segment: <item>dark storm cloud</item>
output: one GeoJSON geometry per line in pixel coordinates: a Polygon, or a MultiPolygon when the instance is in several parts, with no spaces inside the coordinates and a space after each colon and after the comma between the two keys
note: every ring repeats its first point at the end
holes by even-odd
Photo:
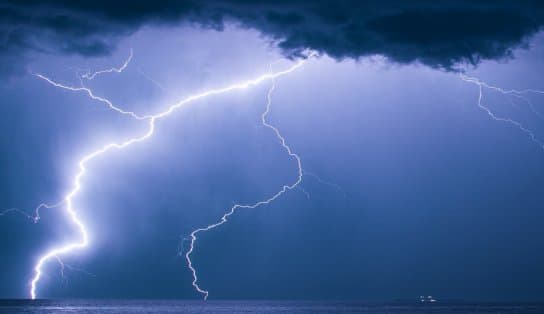
{"type": "Polygon", "coordinates": [[[283,1],[184,1],[178,0],[156,1],[73,1],[63,0],[25,1],[6,1],[0,5],[1,31],[3,39],[0,44],[3,61],[20,58],[25,52],[33,50],[90,55],[108,54],[114,47],[118,39],[131,33],[146,24],[172,24],[187,23],[219,29],[229,22],[260,31],[266,37],[274,41],[288,57],[296,56],[310,48],[338,59],[355,58],[372,55],[382,55],[395,62],[408,63],[417,61],[432,67],[450,69],[460,63],[476,64],[482,59],[506,58],[512,49],[524,44],[527,38],[539,30],[544,23],[544,4],[538,1],[310,1],[303,0],[283,1]]]}

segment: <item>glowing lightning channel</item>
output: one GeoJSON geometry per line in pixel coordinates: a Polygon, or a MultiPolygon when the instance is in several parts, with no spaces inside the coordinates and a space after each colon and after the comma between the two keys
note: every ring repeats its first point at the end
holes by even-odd
{"type": "Polygon", "coordinates": [[[482,103],[483,93],[483,88],[491,89],[500,93],[504,95],[510,95],[519,98],[528,103],[530,107],[533,112],[540,116],[540,115],[534,108],[531,103],[528,99],[524,97],[524,94],[531,93],[537,93],[544,94],[544,91],[537,90],[533,89],[515,90],[512,89],[510,90],[503,89],[495,86],[490,85],[476,78],[467,76],[463,74],[460,74],[460,77],[463,81],[475,84],[479,87],[479,92],[478,101],[477,105],[483,110],[494,120],[511,124],[515,126],[530,137],[533,142],[540,146],[540,148],[544,150],[544,142],[537,138],[533,131],[524,126],[521,122],[514,120],[510,118],[505,118],[499,117],[494,113],[487,107],[482,103]]]}
{"type": "Polygon", "coordinates": [[[95,72],[91,74],[90,72],[84,74],[80,77],[90,80],[94,79],[97,75],[108,73],[112,73],[115,72],[120,73],[125,70],[128,66],[133,57],[133,51],[134,50],[130,49],[130,53],[128,58],[127,59],[120,67],[116,68],[112,68],[95,72]]]}
{"type": "Polygon", "coordinates": [[[296,162],[298,167],[298,173],[296,181],[290,185],[284,185],[280,190],[270,197],[268,199],[262,200],[250,205],[236,204],[229,209],[220,219],[219,221],[202,228],[199,228],[191,232],[189,248],[185,255],[188,266],[191,271],[193,276],[193,280],[192,284],[196,291],[204,295],[204,300],[208,299],[209,292],[199,286],[197,273],[191,259],[191,255],[194,250],[194,246],[197,239],[197,234],[203,232],[216,228],[220,226],[228,221],[228,217],[235,213],[236,210],[242,208],[253,209],[263,205],[267,205],[279,197],[286,192],[295,188],[301,183],[303,175],[301,160],[299,156],[287,145],[285,139],[276,127],[267,122],[267,117],[269,113],[272,102],[272,94],[275,88],[275,81],[273,77],[272,81],[273,83],[267,94],[267,99],[266,110],[261,114],[261,124],[273,131],[282,146],[291,158],[292,157],[296,162]]]}
{"type": "Polygon", "coordinates": [[[37,77],[43,80],[56,87],[71,91],[79,92],[83,92],[87,94],[91,99],[101,102],[107,105],[112,110],[124,115],[128,115],[135,119],[139,120],[143,120],[151,118],[151,116],[142,116],[135,113],[131,111],[127,111],[115,105],[109,100],[105,98],[95,95],[91,89],[86,87],[83,85],[79,87],[75,87],[62,84],[55,81],[49,78],[42,74],[36,73],[32,73],[37,77]]]}
{"type": "Polygon", "coordinates": [[[98,71],[91,74],[89,73],[84,74],[79,77],[81,85],[82,86],[76,87],[62,84],[42,74],[36,73],[31,73],[41,79],[56,87],[67,90],[77,92],[81,92],[85,93],[92,99],[100,102],[106,104],[106,106],[112,110],[124,115],[127,115],[137,120],[143,120],[151,118],[149,115],[143,116],[131,111],[127,111],[115,105],[109,100],[103,97],[95,95],[91,89],[85,86],[82,79],[84,78],[90,80],[94,79],[98,75],[106,73],[111,73],[115,72],[120,73],[125,70],[130,63],[132,59],[134,50],[130,49],[130,55],[121,67],[98,71]]]}
{"type": "Polygon", "coordinates": [[[347,194],[341,186],[333,182],[328,181],[323,179],[315,173],[304,170],[303,173],[304,176],[308,176],[312,177],[319,183],[333,188],[343,194],[344,198],[347,198],[347,194]]]}
{"type": "MultiPolygon", "coordinates": [[[[73,205],[73,199],[81,189],[81,180],[86,172],[86,165],[95,158],[113,149],[122,149],[133,144],[144,141],[149,138],[154,134],[155,126],[155,122],[160,119],[168,116],[176,110],[189,103],[206,97],[226,93],[231,91],[245,89],[267,80],[273,80],[277,78],[290,73],[301,67],[306,62],[306,58],[298,62],[286,70],[265,74],[254,79],[238,83],[221,88],[209,90],[201,93],[190,96],[172,105],[165,110],[154,115],[146,116],[139,116],[134,113],[125,111],[117,107],[113,106],[110,102],[103,98],[97,97],[87,88],[71,88],[52,81],[40,74],[35,74],[40,78],[55,86],[74,91],[84,91],[92,98],[105,103],[112,109],[123,114],[128,114],[134,118],[141,120],[145,119],[148,123],[148,129],[144,134],[138,137],[134,137],[118,143],[115,142],[109,143],[94,151],[86,155],[79,161],[78,166],[79,170],[75,176],[72,191],[71,189],[61,202],[66,204],[65,210],[71,221],[77,228],[80,234],[80,239],[51,249],[41,256],[34,268],[35,275],[31,281],[30,294],[32,299],[36,299],[36,289],[41,277],[43,273],[42,269],[44,264],[53,259],[58,259],[60,255],[64,255],[76,250],[85,248],[89,243],[89,236],[85,225],[78,215],[73,205]]],[[[262,116],[264,125],[274,130],[280,140],[291,156],[296,157],[299,167],[299,178],[296,183],[300,182],[302,174],[301,170],[300,161],[297,155],[293,154],[276,128],[268,124],[265,119],[268,109],[262,116]]],[[[291,186],[284,186],[283,190],[270,199],[255,204],[251,206],[245,206],[241,205],[237,207],[255,207],[269,202],[276,198],[288,189],[292,189],[295,185],[291,186]]],[[[193,245],[196,232],[192,234],[193,239],[190,244],[193,245]]],[[[314,52],[307,57],[309,58],[315,56],[314,52]]],[[[118,69],[105,72],[122,71],[118,69]]],[[[214,228],[208,225],[208,229],[214,228]]],[[[194,275],[196,273],[193,268],[194,275]]]]}
{"type": "Polygon", "coordinates": [[[34,210],[34,214],[30,214],[27,212],[21,209],[17,208],[10,208],[0,211],[0,216],[3,216],[13,212],[13,213],[17,213],[31,220],[32,222],[37,223],[41,219],[40,214],[40,210],[43,208],[52,209],[58,207],[64,202],[62,201],[55,204],[51,205],[44,203],[39,204],[34,210]]]}
{"type": "Polygon", "coordinates": [[[10,208],[0,211],[0,216],[3,216],[8,214],[12,212],[17,213],[29,219],[35,223],[37,223],[38,219],[36,216],[30,214],[18,208],[10,208]]]}

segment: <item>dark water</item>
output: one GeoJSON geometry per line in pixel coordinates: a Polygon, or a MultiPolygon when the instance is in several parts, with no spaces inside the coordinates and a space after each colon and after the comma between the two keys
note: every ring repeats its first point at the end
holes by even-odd
{"type": "Polygon", "coordinates": [[[22,300],[0,300],[0,313],[72,313],[76,314],[107,313],[137,314],[142,313],[544,313],[544,303],[437,303],[433,304],[387,303],[341,302],[274,301],[211,301],[205,302],[201,301],[151,300],[40,300],[36,301],[22,300]]]}

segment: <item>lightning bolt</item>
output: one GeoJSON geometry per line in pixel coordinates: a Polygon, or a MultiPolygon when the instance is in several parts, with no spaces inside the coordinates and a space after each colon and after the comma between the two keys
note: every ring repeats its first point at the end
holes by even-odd
{"type": "Polygon", "coordinates": [[[143,116],[131,111],[127,111],[118,106],[114,104],[109,100],[103,97],[95,95],[93,91],[89,88],[84,85],[83,79],[92,80],[97,76],[101,74],[108,73],[114,73],[112,72],[120,73],[126,69],[132,59],[134,50],[130,49],[130,54],[121,67],[117,68],[112,68],[95,72],[91,74],[89,72],[79,76],[80,84],[82,86],[69,86],[53,80],[45,75],[37,73],[31,73],[41,79],[54,86],[55,87],[75,92],[82,92],[86,94],[93,100],[100,102],[104,104],[110,109],[123,115],[127,115],[137,120],[144,120],[152,117],[149,115],[143,116]]]}
{"type": "Polygon", "coordinates": [[[138,68],[138,73],[143,76],[143,77],[149,81],[154,85],[164,92],[169,93],[169,91],[160,83],[151,77],[142,70],[143,69],[138,68]]]}
{"type": "Polygon", "coordinates": [[[115,72],[120,73],[125,70],[128,66],[133,57],[133,51],[131,48],[129,56],[121,66],[117,68],[113,68],[102,70],[93,73],[87,72],[80,77],[90,80],[94,79],[96,76],[107,73],[111,73],[115,72]]]}
{"type": "Polygon", "coordinates": [[[195,243],[197,240],[197,234],[214,229],[226,223],[229,217],[235,213],[237,209],[254,209],[261,206],[269,204],[288,191],[294,189],[301,183],[303,175],[301,159],[287,144],[285,139],[277,128],[267,121],[267,117],[270,112],[272,101],[272,94],[275,89],[275,81],[272,77],[272,85],[267,94],[267,100],[266,109],[261,116],[261,122],[263,126],[273,131],[273,132],[283,148],[291,158],[295,159],[298,169],[297,179],[290,185],[285,185],[278,191],[270,197],[252,204],[234,204],[217,222],[195,230],[191,232],[190,237],[189,250],[185,253],[185,258],[193,276],[193,280],[192,284],[196,291],[204,295],[204,300],[208,299],[209,292],[199,286],[197,272],[191,259],[191,255],[194,251],[195,243]]]}
{"type": "Polygon", "coordinates": [[[95,95],[91,89],[86,87],[82,84],[81,86],[77,87],[69,86],[55,81],[49,78],[44,75],[38,73],[34,73],[35,76],[43,80],[56,87],[67,90],[72,91],[79,92],[83,92],[87,94],[91,99],[104,103],[108,108],[119,113],[123,115],[127,115],[137,120],[143,120],[151,118],[151,116],[142,116],[135,113],[131,111],[127,111],[115,105],[109,100],[105,98],[95,95]]]}
{"type": "Polygon", "coordinates": [[[18,208],[10,208],[0,211],[0,216],[3,216],[13,212],[13,213],[17,213],[31,220],[32,222],[37,223],[41,219],[40,214],[40,210],[43,208],[52,209],[58,207],[64,202],[62,201],[51,205],[44,203],[39,204],[34,210],[34,214],[30,214],[23,210],[18,208]]]}
{"type": "Polygon", "coordinates": [[[67,277],[65,273],[67,269],[73,272],[79,272],[89,276],[95,277],[95,275],[82,269],[78,268],[63,262],[60,258],[56,257],[57,261],[60,267],[60,271],[61,277],[64,282],[67,282],[66,277],[67,277]]]}
{"type": "Polygon", "coordinates": [[[18,208],[7,208],[9,209],[4,209],[4,210],[0,212],[0,216],[3,216],[13,212],[20,214],[25,217],[36,223],[38,220],[35,216],[28,213],[18,208]]]}
{"type": "Polygon", "coordinates": [[[305,176],[313,177],[318,183],[331,187],[335,189],[342,194],[344,198],[347,198],[347,194],[341,186],[333,182],[328,181],[323,179],[315,173],[304,170],[303,173],[304,177],[305,176]]]}
{"type": "MultiPolygon", "coordinates": [[[[58,204],[65,204],[65,211],[69,219],[79,232],[79,239],[51,248],[40,257],[34,268],[34,276],[30,283],[30,295],[32,299],[36,299],[37,286],[43,274],[43,266],[52,259],[60,260],[60,256],[85,248],[89,245],[89,233],[84,223],[78,214],[74,205],[74,199],[82,189],[81,179],[85,176],[88,163],[100,156],[114,149],[122,149],[150,138],[154,135],[156,121],[167,117],[172,113],[185,105],[197,100],[238,90],[246,89],[268,80],[272,80],[288,74],[298,69],[308,60],[304,58],[285,70],[264,74],[253,79],[237,83],[220,88],[208,90],[185,98],[170,106],[164,111],[151,115],[142,116],[130,111],[126,111],[115,105],[110,101],[93,93],[91,89],[84,86],[78,87],[73,87],[56,82],[42,74],[33,74],[37,77],[56,87],[76,92],[84,92],[92,99],[104,103],[108,108],[121,114],[126,115],[138,120],[147,121],[147,131],[139,136],[132,137],[120,142],[114,142],[108,143],[82,157],[78,163],[78,171],[74,176],[72,188],[58,204]]],[[[275,85],[274,84],[268,94],[267,110],[263,113],[262,118],[263,125],[273,130],[290,156],[296,159],[299,169],[298,179],[293,185],[284,186],[282,190],[270,198],[252,205],[237,205],[231,208],[231,211],[222,217],[222,222],[193,231],[191,235],[191,249],[186,256],[195,279],[193,284],[198,291],[207,295],[206,291],[200,289],[196,283],[196,272],[191,263],[190,254],[192,252],[197,233],[215,228],[225,222],[227,217],[231,215],[238,208],[254,208],[271,202],[286,191],[294,188],[302,180],[302,171],[300,159],[286,144],[284,139],[275,127],[267,123],[266,117],[270,109],[271,95],[275,85]]],[[[83,75],[82,78],[91,79],[102,73],[120,72],[124,70],[132,58],[132,49],[129,59],[119,68],[114,68],[83,75]]],[[[314,57],[316,53],[310,53],[307,58],[314,57]]]]}
{"type": "Polygon", "coordinates": [[[486,88],[500,93],[504,95],[512,96],[522,100],[527,103],[533,112],[542,118],[540,114],[535,109],[531,102],[523,95],[530,93],[544,94],[544,91],[532,89],[517,90],[513,89],[505,89],[491,85],[476,78],[460,74],[461,79],[466,82],[472,83],[478,86],[479,90],[478,102],[477,103],[478,107],[485,111],[492,119],[496,121],[508,123],[516,127],[531,138],[531,140],[539,146],[544,151],[544,142],[537,137],[535,133],[518,121],[510,118],[505,118],[497,116],[490,108],[484,105],[482,101],[483,97],[483,89],[486,88]]]}

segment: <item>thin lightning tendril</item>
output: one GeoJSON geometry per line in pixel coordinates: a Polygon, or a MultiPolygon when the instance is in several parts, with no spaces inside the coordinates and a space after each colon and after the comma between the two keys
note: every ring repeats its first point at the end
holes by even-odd
{"type": "Polygon", "coordinates": [[[524,95],[528,93],[535,93],[544,94],[544,91],[532,89],[517,90],[511,89],[509,90],[490,85],[476,78],[467,76],[463,74],[459,74],[461,79],[466,82],[472,83],[477,85],[479,89],[478,101],[477,106],[483,110],[494,120],[511,124],[515,126],[530,137],[532,141],[538,145],[544,151],[544,143],[529,129],[520,122],[510,118],[505,118],[497,116],[490,108],[484,105],[482,101],[483,97],[483,89],[485,88],[496,91],[504,95],[509,95],[520,99],[526,102],[534,113],[541,117],[532,104],[524,95]]]}
{"type": "Polygon", "coordinates": [[[35,76],[43,80],[56,87],[64,89],[71,91],[82,92],[86,93],[91,99],[104,103],[112,110],[124,115],[128,115],[133,118],[139,120],[143,120],[148,119],[152,116],[142,116],[135,113],[131,111],[127,111],[115,105],[109,100],[105,98],[95,95],[91,89],[84,86],[76,87],[66,85],[56,82],[42,74],[34,73],[35,76]]]}
{"type": "Polygon", "coordinates": [[[151,77],[142,70],[143,69],[138,68],[138,73],[143,76],[143,77],[149,81],[154,85],[164,92],[169,93],[169,91],[160,83],[151,77]]]}
{"type": "MultiPolygon", "coordinates": [[[[303,59],[286,70],[264,74],[254,79],[238,83],[221,88],[210,90],[190,96],[170,106],[166,110],[153,115],[142,116],[130,111],[126,111],[112,104],[109,100],[97,96],[87,87],[71,87],[56,82],[41,74],[33,74],[56,87],[73,91],[83,91],[91,98],[106,104],[110,109],[138,120],[145,120],[148,124],[147,132],[137,137],[130,138],[124,141],[109,143],[83,157],[78,164],[78,171],[74,178],[72,191],[71,189],[59,204],[65,204],[65,210],[70,220],[80,233],[79,239],[51,249],[41,256],[34,268],[35,274],[30,284],[30,297],[35,300],[37,286],[43,274],[43,265],[52,259],[60,260],[60,256],[86,247],[89,243],[89,235],[86,227],[74,208],[74,199],[81,190],[81,181],[87,170],[86,165],[94,159],[114,149],[122,149],[136,143],[144,141],[154,134],[156,121],[168,116],[176,110],[189,103],[207,97],[221,94],[236,90],[246,89],[268,80],[272,80],[292,72],[301,67],[307,61],[303,59]]],[[[294,154],[286,144],[284,139],[276,128],[266,122],[266,116],[269,111],[272,88],[269,93],[267,110],[262,117],[263,124],[273,130],[290,156],[296,158],[299,168],[299,177],[295,184],[290,186],[284,186],[282,190],[269,199],[252,205],[238,205],[232,208],[230,213],[223,216],[224,220],[233,213],[236,208],[253,208],[270,202],[288,190],[292,189],[300,182],[302,177],[301,164],[298,155],[294,154]]],[[[205,228],[196,230],[191,234],[191,250],[186,256],[195,279],[193,283],[197,291],[208,294],[196,285],[196,272],[192,266],[189,257],[196,239],[196,233],[214,228],[224,222],[212,225],[205,228]]],[[[82,78],[91,79],[100,74],[115,72],[119,73],[125,69],[132,57],[132,49],[130,56],[122,67],[99,71],[92,74],[83,75],[82,78]]],[[[311,53],[308,58],[312,57],[316,54],[311,53]]]]}
{"type": "Polygon", "coordinates": [[[110,109],[124,115],[127,115],[137,120],[143,120],[151,118],[151,116],[145,116],[139,115],[134,112],[125,110],[115,105],[109,100],[103,97],[95,95],[91,89],[87,87],[85,87],[82,79],[92,80],[98,75],[106,73],[111,73],[115,72],[120,73],[126,69],[132,59],[133,55],[133,52],[131,48],[130,53],[128,58],[121,67],[98,71],[91,74],[89,73],[84,74],[79,77],[81,86],[77,87],[65,85],[61,83],[55,81],[44,75],[37,73],[32,73],[37,77],[43,80],[56,87],[67,90],[77,92],[81,92],[85,93],[93,100],[104,103],[110,109]]]}
{"type": "Polygon", "coordinates": [[[37,206],[34,210],[34,214],[30,214],[27,212],[21,209],[17,208],[9,208],[2,211],[0,211],[0,216],[3,216],[13,212],[13,213],[17,213],[31,220],[32,222],[37,223],[41,219],[40,212],[41,208],[52,209],[60,206],[65,201],[62,201],[55,204],[50,205],[45,203],[42,203],[37,206]]]}
{"type": "Polygon", "coordinates": [[[94,79],[96,76],[107,73],[111,73],[115,72],[120,73],[125,70],[128,66],[133,57],[133,51],[131,48],[129,56],[125,62],[120,67],[116,68],[112,68],[95,72],[91,74],[90,72],[84,74],[80,77],[90,80],[94,79]]]}
{"type": "Polygon", "coordinates": [[[333,182],[328,181],[323,179],[315,173],[304,170],[303,171],[303,175],[305,176],[309,176],[313,178],[319,183],[324,185],[329,186],[335,189],[341,193],[343,194],[344,198],[347,198],[347,194],[341,186],[333,182]]]}
{"type": "Polygon", "coordinates": [[[30,214],[18,208],[7,208],[9,209],[4,209],[4,210],[0,212],[0,216],[3,216],[13,212],[17,213],[29,219],[35,223],[37,223],[38,219],[37,220],[36,216],[30,214]]]}
{"type": "Polygon", "coordinates": [[[275,88],[275,80],[272,79],[273,83],[267,94],[267,99],[266,110],[262,113],[261,118],[262,125],[272,130],[283,148],[288,154],[291,157],[296,161],[298,169],[298,173],[296,181],[290,185],[285,185],[276,193],[267,199],[259,201],[251,205],[237,204],[233,206],[221,217],[219,221],[202,228],[198,228],[191,232],[189,248],[185,255],[188,266],[191,271],[193,276],[193,280],[192,284],[196,291],[204,295],[204,301],[209,297],[209,292],[201,287],[198,283],[198,278],[196,270],[191,259],[198,233],[205,232],[218,227],[227,222],[229,217],[234,214],[237,209],[245,208],[246,209],[254,209],[263,205],[269,204],[288,191],[294,189],[301,183],[303,175],[302,165],[300,157],[288,146],[284,137],[283,137],[278,129],[267,121],[267,117],[270,112],[270,108],[272,103],[272,94],[275,88]]]}

